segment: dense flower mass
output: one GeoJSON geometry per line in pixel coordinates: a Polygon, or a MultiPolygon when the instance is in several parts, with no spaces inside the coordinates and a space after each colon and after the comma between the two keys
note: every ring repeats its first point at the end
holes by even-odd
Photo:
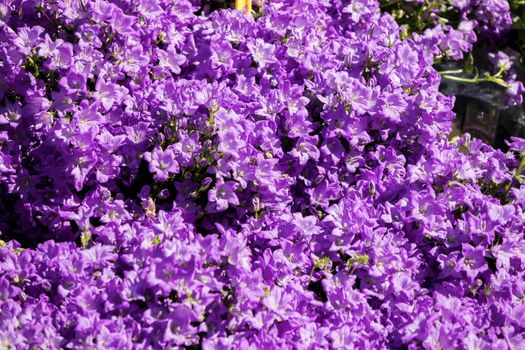
{"type": "Polygon", "coordinates": [[[514,138],[506,154],[467,136],[448,142],[453,101],[438,92],[440,77],[425,46],[410,38],[402,40],[399,26],[390,15],[381,13],[378,1],[272,0],[259,7],[255,15],[217,8],[216,3],[184,0],[82,0],[60,1],[20,0],[0,2],[0,263],[0,347],[11,349],[388,349],[516,349],[525,346],[525,141],[514,138]]]}
{"type": "Polygon", "coordinates": [[[489,83],[504,90],[507,96],[507,105],[522,104],[524,88],[523,83],[518,79],[513,64],[519,53],[509,49],[508,45],[511,37],[509,33],[514,22],[522,22],[523,14],[518,6],[524,6],[520,0],[510,0],[512,6],[505,0],[500,1],[488,0],[417,1],[411,0],[379,0],[381,9],[392,14],[396,21],[400,24],[402,36],[410,36],[418,45],[428,57],[433,57],[435,63],[439,64],[444,61],[463,61],[464,69],[443,71],[445,78],[455,80],[472,83],[489,83]],[[477,59],[484,63],[483,72],[474,71],[478,68],[474,61],[473,51],[477,59]],[[467,79],[452,74],[468,75],[467,79]],[[511,9],[517,12],[512,14],[511,9]],[[499,50],[505,48],[505,52],[499,50]]]}

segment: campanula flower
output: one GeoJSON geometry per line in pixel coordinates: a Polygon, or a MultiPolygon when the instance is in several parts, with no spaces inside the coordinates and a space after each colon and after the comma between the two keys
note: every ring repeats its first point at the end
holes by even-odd
{"type": "Polygon", "coordinates": [[[154,178],[158,181],[166,181],[170,174],[174,174],[178,173],[179,169],[179,163],[175,160],[175,156],[172,149],[163,150],[159,148],[155,148],[152,152],[148,152],[144,154],[144,158],[149,164],[149,169],[151,173],[154,173],[154,178]]]}

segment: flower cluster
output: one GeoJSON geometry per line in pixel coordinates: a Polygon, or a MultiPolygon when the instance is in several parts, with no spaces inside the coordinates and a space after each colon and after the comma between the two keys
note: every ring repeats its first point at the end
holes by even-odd
{"type": "Polygon", "coordinates": [[[498,51],[501,47],[500,43],[508,44],[508,34],[513,22],[511,7],[507,1],[482,0],[472,1],[455,0],[451,1],[396,1],[380,0],[382,10],[391,13],[402,28],[403,36],[410,36],[423,50],[427,56],[433,58],[436,63],[449,60],[456,61],[464,61],[466,69],[455,71],[446,71],[447,78],[464,82],[477,83],[487,82],[496,84],[504,89],[508,98],[508,105],[521,104],[523,100],[524,87],[522,82],[518,80],[512,63],[506,53],[498,51]],[[472,52],[482,61],[490,60],[494,67],[494,71],[487,69],[481,77],[472,72],[472,52]],[[489,57],[493,55],[504,56],[510,64],[502,66],[489,57]],[[471,75],[467,79],[448,74],[459,73],[471,75]]]}
{"type": "Polygon", "coordinates": [[[373,1],[277,0],[264,3],[254,15],[216,8],[216,3],[184,0],[78,0],[62,1],[17,0],[0,2],[0,262],[0,343],[2,348],[129,349],[294,349],[447,348],[515,349],[525,344],[525,141],[515,138],[505,154],[467,136],[448,142],[454,99],[438,93],[440,78],[424,48],[412,39],[401,40],[399,25],[373,1]]]}

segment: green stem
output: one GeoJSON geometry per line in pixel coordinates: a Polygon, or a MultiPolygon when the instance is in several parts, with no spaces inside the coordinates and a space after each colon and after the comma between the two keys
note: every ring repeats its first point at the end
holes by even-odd
{"type": "Polygon", "coordinates": [[[442,75],[455,74],[459,74],[463,72],[463,69],[455,69],[457,70],[452,70],[438,71],[439,74],[442,75]]]}
{"type": "Polygon", "coordinates": [[[509,85],[504,82],[501,78],[494,76],[488,76],[484,78],[467,78],[459,77],[448,75],[442,75],[444,79],[445,78],[450,80],[468,83],[492,82],[507,89],[509,88],[509,85]]]}
{"type": "Polygon", "coordinates": [[[444,78],[455,81],[470,83],[478,83],[479,81],[479,79],[475,78],[467,78],[457,77],[449,75],[442,75],[443,77],[444,78]]]}
{"type": "Polygon", "coordinates": [[[497,75],[494,75],[495,78],[500,78],[501,75],[505,72],[505,68],[504,67],[500,67],[499,71],[495,74],[497,75]]]}
{"type": "Polygon", "coordinates": [[[510,190],[512,187],[512,181],[510,181],[505,187],[505,191],[503,197],[506,200],[510,191],[510,190]]]}
{"type": "MultiPolygon", "coordinates": [[[[523,181],[520,179],[521,173],[524,170],[525,166],[525,151],[521,156],[521,160],[517,170],[516,169],[516,173],[514,175],[514,179],[515,179],[520,183],[523,181]]],[[[508,183],[505,188],[504,196],[505,200],[507,198],[511,188],[512,188],[512,181],[508,183]]]]}
{"type": "Polygon", "coordinates": [[[515,175],[514,176],[521,184],[520,177],[521,173],[525,167],[525,151],[522,155],[520,164],[517,170],[515,175]]]}
{"type": "Polygon", "coordinates": [[[311,280],[312,279],[315,268],[315,264],[314,267],[313,267],[309,276],[308,283],[306,284],[310,284],[311,280]]]}

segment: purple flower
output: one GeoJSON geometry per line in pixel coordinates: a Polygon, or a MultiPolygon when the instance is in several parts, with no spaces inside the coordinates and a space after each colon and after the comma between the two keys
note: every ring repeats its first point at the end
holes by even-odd
{"type": "Polygon", "coordinates": [[[216,43],[212,43],[210,47],[212,54],[210,58],[211,62],[211,67],[215,69],[216,68],[223,67],[228,68],[232,68],[234,62],[234,58],[236,53],[228,42],[221,42],[220,44],[216,43]]]}
{"type": "Polygon", "coordinates": [[[144,155],[144,159],[149,162],[149,169],[151,173],[154,173],[155,180],[160,181],[166,181],[168,178],[170,173],[175,174],[179,172],[179,163],[175,160],[175,156],[172,149],[169,148],[165,150],[160,149],[162,148],[157,147],[151,152],[146,152],[144,155]]]}
{"type": "Polygon", "coordinates": [[[101,103],[105,111],[109,111],[115,103],[120,102],[126,90],[126,88],[118,86],[110,82],[106,82],[102,80],[98,80],[96,84],[96,91],[94,95],[95,99],[101,103]]]}
{"type": "Polygon", "coordinates": [[[143,67],[147,66],[150,60],[149,56],[143,52],[143,48],[140,44],[134,46],[127,54],[124,60],[123,66],[123,70],[127,72],[136,73],[143,67]]]}
{"type": "Polygon", "coordinates": [[[194,311],[187,306],[183,305],[177,305],[171,313],[167,315],[168,322],[165,328],[164,340],[168,341],[173,340],[175,341],[175,344],[184,344],[186,340],[186,336],[191,336],[194,332],[191,322],[195,321],[197,320],[197,316],[194,311]]]}
{"type": "Polygon", "coordinates": [[[126,15],[118,8],[112,8],[110,19],[110,23],[113,29],[116,33],[120,33],[124,35],[133,33],[132,27],[137,19],[135,17],[126,15]]]}
{"type": "MultiPolygon", "coordinates": [[[[446,8],[434,7],[415,19],[425,3],[419,0],[385,5],[375,0],[329,1],[295,0],[256,1],[253,14],[218,8],[215,2],[196,0],[151,0],[129,1],[86,0],[78,1],[0,1],[0,342],[5,348],[156,348],[251,349],[520,348],[523,343],[525,284],[525,187],[523,183],[525,141],[513,138],[506,153],[469,136],[448,140],[455,98],[440,94],[440,76],[433,64],[465,57],[482,43],[503,43],[512,18],[506,1],[452,2],[446,8]],[[424,33],[412,28],[424,16],[424,33]]],[[[492,54],[497,82],[517,101],[523,94],[508,56],[492,54]]]]}
{"type": "Polygon", "coordinates": [[[352,0],[351,3],[342,9],[342,13],[350,13],[351,17],[354,22],[360,22],[361,18],[372,13],[376,10],[376,4],[374,1],[364,0],[352,0]]]}
{"type": "Polygon", "coordinates": [[[471,280],[475,278],[478,274],[486,270],[487,266],[485,259],[485,250],[482,246],[474,247],[469,244],[462,244],[462,252],[463,256],[459,263],[468,276],[471,280]]]}
{"type": "Polygon", "coordinates": [[[509,70],[512,67],[514,59],[510,57],[505,53],[501,51],[496,52],[498,53],[489,53],[488,56],[492,64],[496,69],[496,70],[500,70],[501,69],[505,71],[509,70]]]}
{"type": "Polygon", "coordinates": [[[182,164],[186,165],[190,165],[194,159],[195,155],[201,152],[202,146],[198,139],[199,137],[198,133],[194,133],[189,136],[186,132],[181,132],[179,136],[179,142],[173,146],[178,155],[177,160],[182,164]]]}
{"type": "Polygon", "coordinates": [[[22,116],[21,113],[21,105],[19,101],[15,101],[14,103],[7,101],[5,107],[0,107],[0,125],[5,124],[10,124],[15,127],[22,116]]]}
{"type": "Polygon", "coordinates": [[[252,56],[254,60],[261,68],[265,68],[265,67],[270,64],[278,62],[275,57],[275,49],[276,51],[275,45],[268,43],[267,44],[264,40],[257,38],[254,43],[248,43],[247,45],[248,49],[252,56]]]}
{"type": "Polygon", "coordinates": [[[177,53],[174,47],[170,46],[166,51],[162,50],[158,50],[157,53],[159,60],[159,66],[163,68],[167,68],[175,74],[180,74],[181,71],[180,66],[186,62],[186,58],[182,55],[177,53]]]}
{"type": "Polygon", "coordinates": [[[28,27],[23,27],[18,30],[18,37],[14,42],[23,54],[28,55],[33,48],[37,45],[40,40],[41,42],[40,35],[46,30],[39,26],[35,26],[30,28],[28,27]]]}
{"type": "Polygon", "coordinates": [[[401,122],[401,116],[404,110],[407,106],[407,104],[403,98],[401,93],[397,92],[395,93],[389,94],[382,98],[381,101],[380,113],[381,113],[391,120],[395,122],[401,122]]]}
{"type": "Polygon", "coordinates": [[[525,92],[525,88],[522,82],[520,81],[512,81],[506,91],[506,93],[508,96],[508,103],[511,105],[521,104],[523,101],[523,93],[525,92]]]}
{"type": "Polygon", "coordinates": [[[223,183],[219,183],[213,188],[208,192],[208,199],[211,203],[215,203],[216,211],[223,211],[227,209],[229,205],[237,206],[240,202],[235,192],[238,186],[237,182],[227,181],[223,183]]]}
{"type": "Polygon", "coordinates": [[[53,69],[68,68],[73,62],[73,49],[72,45],[68,44],[63,44],[51,52],[51,56],[50,61],[48,67],[49,69],[53,69]]]}
{"type": "Polygon", "coordinates": [[[316,146],[318,139],[317,137],[309,137],[304,139],[300,139],[297,143],[296,147],[289,154],[299,159],[299,165],[306,165],[309,159],[318,160],[320,155],[320,151],[316,146]]]}
{"type": "Polygon", "coordinates": [[[107,183],[110,179],[114,178],[118,175],[119,171],[120,159],[112,155],[108,155],[101,158],[96,170],[96,178],[99,183],[107,183]]]}

